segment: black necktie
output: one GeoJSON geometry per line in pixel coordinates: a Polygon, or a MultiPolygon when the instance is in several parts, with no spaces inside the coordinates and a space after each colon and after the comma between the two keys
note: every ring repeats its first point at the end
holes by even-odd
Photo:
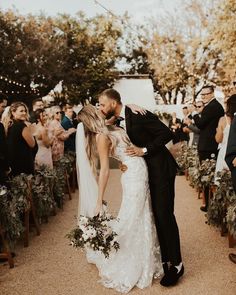
{"type": "Polygon", "coordinates": [[[119,116],[120,117],[117,117],[115,124],[117,127],[120,127],[120,124],[122,120],[123,122],[124,118],[119,116]]]}

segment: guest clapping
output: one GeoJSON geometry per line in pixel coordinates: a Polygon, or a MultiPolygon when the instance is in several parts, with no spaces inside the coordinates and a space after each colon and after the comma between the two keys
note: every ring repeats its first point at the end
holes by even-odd
{"type": "Polygon", "coordinates": [[[55,106],[51,108],[52,117],[52,121],[49,124],[49,129],[54,137],[54,139],[52,145],[52,156],[53,162],[55,162],[59,160],[64,154],[64,141],[69,138],[71,134],[75,133],[76,129],[74,128],[69,128],[68,130],[64,130],[64,129],[61,125],[61,110],[59,106],[55,106]]]}

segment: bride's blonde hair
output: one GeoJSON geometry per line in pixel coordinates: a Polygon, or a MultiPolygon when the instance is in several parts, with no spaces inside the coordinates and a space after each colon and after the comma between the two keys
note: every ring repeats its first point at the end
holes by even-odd
{"type": "Polygon", "coordinates": [[[110,134],[106,125],[105,124],[105,120],[99,115],[98,111],[95,107],[90,104],[85,106],[84,106],[80,112],[78,114],[78,119],[83,123],[85,132],[86,146],[86,152],[91,166],[95,174],[96,172],[96,166],[98,155],[97,150],[96,139],[96,135],[102,133],[106,135],[109,139],[111,143],[110,151],[113,152],[115,143],[115,138],[110,134]]]}

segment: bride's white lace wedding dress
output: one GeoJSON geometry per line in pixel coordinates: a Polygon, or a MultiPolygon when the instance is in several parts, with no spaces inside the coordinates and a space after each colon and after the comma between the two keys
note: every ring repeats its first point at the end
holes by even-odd
{"type": "Polygon", "coordinates": [[[131,157],[126,155],[125,151],[127,146],[131,144],[127,135],[123,129],[118,128],[111,132],[111,136],[115,136],[116,144],[113,157],[117,159],[127,166],[127,171],[122,173],[121,180],[123,193],[121,206],[117,218],[119,220],[112,223],[112,227],[118,235],[117,240],[120,245],[120,249],[116,252],[110,253],[109,259],[105,258],[103,254],[89,250],[87,253],[87,258],[90,263],[96,264],[101,278],[100,282],[107,288],[112,288],[123,293],[127,293],[135,286],[143,289],[151,284],[154,276],[160,276],[163,272],[160,249],[158,241],[151,208],[150,196],[148,182],[148,174],[146,164],[142,157],[131,157]]]}

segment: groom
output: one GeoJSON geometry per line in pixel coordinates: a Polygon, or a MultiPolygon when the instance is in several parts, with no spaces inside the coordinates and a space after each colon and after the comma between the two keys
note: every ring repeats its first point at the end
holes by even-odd
{"type": "Polygon", "coordinates": [[[131,109],[122,105],[120,94],[115,89],[107,89],[102,92],[99,97],[99,109],[108,120],[113,116],[117,117],[119,121],[123,120],[126,126],[126,131],[132,142],[135,145],[127,149],[127,154],[131,156],[143,156],[147,164],[149,176],[149,183],[151,195],[153,212],[160,244],[162,256],[163,267],[165,275],[160,282],[162,286],[172,286],[176,284],[184,272],[184,268],[181,257],[179,233],[174,213],[174,201],[175,191],[174,187],[177,165],[173,157],[165,146],[173,137],[172,131],[159,120],[157,116],[148,111],[146,115],[136,114],[131,111],[131,109]]]}

